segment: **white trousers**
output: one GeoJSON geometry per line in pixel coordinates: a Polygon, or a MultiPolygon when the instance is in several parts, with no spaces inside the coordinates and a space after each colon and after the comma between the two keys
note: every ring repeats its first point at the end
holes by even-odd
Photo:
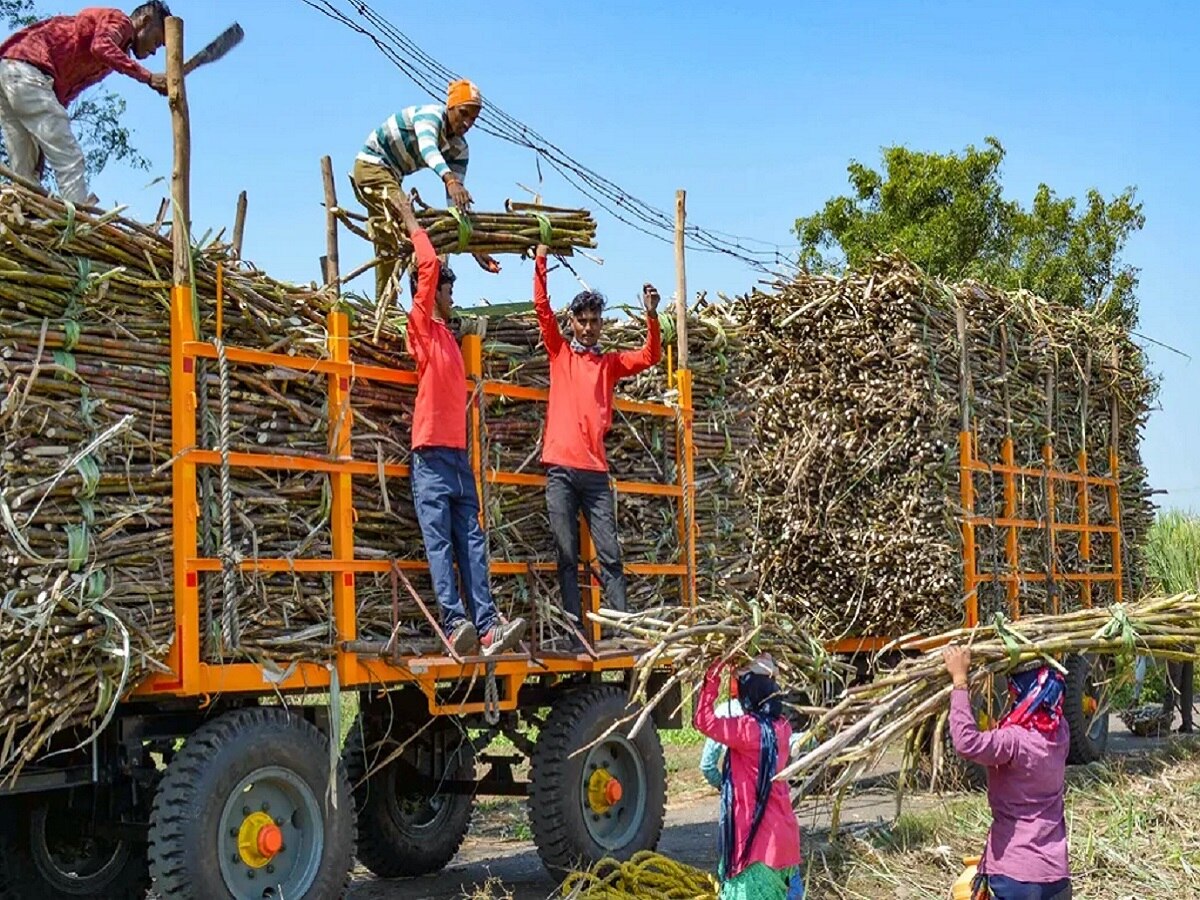
{"type": "Polygon", "coordinates": [[[68,113],[55,96],[52,78],[33,66],[17,60],[1,59],[0,64],[0,126],[13,170],[32,181],[38,181],[39,150],[54,171],[61,196],[74,203],[86,204],[91,198],[87,182],[84,154],[72,131],[68,113]]]}

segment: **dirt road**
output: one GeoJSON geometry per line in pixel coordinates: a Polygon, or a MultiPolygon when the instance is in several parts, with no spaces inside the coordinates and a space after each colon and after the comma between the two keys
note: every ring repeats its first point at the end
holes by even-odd
{"type": "MultiPolygon", "coordinates": [[[[547,900],[555,886],[542,867],[532,840],[528,840],[523,805],[517,801],[504,801],[477,815],[472,831],[452,865],[439,874],[418,879],[382,881],[359,869],[349,896],[353,900],[459,900],[490,878],[498,879],[516,900],[547,900]]],[[[671,798],[659,850],[670,857],[701,867],[711,867],[715,858],[717,807],[717,796],[700,778],[695,769],[700,747],[665,747],[671,782],[671,798]]],[[[881,782],[846,799],[841,814],[842,827],[891,819],[895,814],[895,794],[887,783],[889,766],[876,773],[881,782]]],[[[829,829],[829,800],[818,798],[804,803],[800,819],[808,841],[829,829]]],[[[1133,753],[1154,747],[1155,740],[1134,738],[1114,717],[1109,753],[1133,753]]],[[[905,809],[936,806],[944,801],[933,795],[914,794],[905,798],[905,809]]]]}

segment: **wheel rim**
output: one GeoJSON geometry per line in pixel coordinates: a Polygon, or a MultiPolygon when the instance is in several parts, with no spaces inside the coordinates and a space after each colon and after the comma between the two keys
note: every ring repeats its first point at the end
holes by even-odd
{"type": "MultiPolygon", "coordinates": [[[[108,841],[91,836],[79,835],[77,829],[47,827],[52,812],[48,805],[41,805],[33,811],[30,822],[31,851],[35,865],[44,879],[63,893],[83,895],[95,894],[108,885],[123,869],[131,855],[131,847],[123,840],[108,841]]],[[[53,811],[54,816],[70,816],[69,810],[53,811]]]]}
{"type": "Polygon", "coordinates": [[[1088,667],[1084,693],[1082,700],[1084,713],[1087,717],[1087,737],[1095,744],[1102,744],[1108,732],[1110,707],[1106,668],[1097,658],[1090,658],[1088,667]]]}
{"type": "Polygon", "coordinates": [[[648,789],[644,764],[637,746],[622,734],[613,734],[589,751],[585,757],[579,788],[580,805],[584,823],[590,837],[605,850],[619,850],[634,838],[644,818],[648,789]]]}
{"type": "Polygon", "coordinates": [[[393,799],[392,815],[397,825],[410,834],[433,831],[441,827],[449,814],[451,805],[451,798],[444,794],[436,794],[428,795],[413,789],[406,789],[401,785],[401,781],[394,767],[389,773],[390,795],[393,799]]]}
{"type": "Polygon", "coordinates": [[[294,772],[278,766],[259,768],[243,778],[231,793],[221,813],[218,847],[222,878],[235,900],[258,900],[262,898],[291,898],[301,896],[312,886],[319,872],[324,846],[324,824],[320,805],[310,786],[294,772]]]}

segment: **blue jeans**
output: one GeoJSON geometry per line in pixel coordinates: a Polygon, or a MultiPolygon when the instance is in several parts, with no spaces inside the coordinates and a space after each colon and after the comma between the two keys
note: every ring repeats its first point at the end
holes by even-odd
{"type": "Polygon", "coordinates": [[[1034,883],[1020,882],[1003,875],[986,875],[990,896],[998,900],[1071,900],[1072,888],[1070,878],[1051,883],[1034,883]]]}
{"type": "Polygon", "coordinates": [[[481,636],[490,630],[496,619],[496,609],[490,593],[487,541],[479,522],[479,504],[474,476],[465,450],[445,448],[425,448],[412,451],[411,478],[414,507],[422,532],[434,590],[440,607],[443,627],[451,632],[468,616],[462,599],[465,595],[474,625],[481,636]]]}

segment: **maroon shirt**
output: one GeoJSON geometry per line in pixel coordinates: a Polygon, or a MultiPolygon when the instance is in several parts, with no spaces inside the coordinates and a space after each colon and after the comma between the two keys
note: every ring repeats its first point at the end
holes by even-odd
{"type": "Polygon", "coordinates": [[[1067,721],[1061,719],[1053,735],[1014,725],[981,732],[975,722],[967,689],[954,689],[951,699],[950,726],[954,747],[961,756],[987,767],[989,804],[994,817],[978,872],[1002,876],[1024,883],[1051,883],[1070,877],[1064,806],[1066,760],[1070,741],[1067,721]]]}
{"type": "Polygon", "coordinates": [[[34,24],[12,35],[0,45],[0,58],[22,61],[34,66],[52,78],[57,99],[65,107],[82,92],[116,70],[146,84],[150,83],[152,73],[128,56],[135,34],[131,19],[117,9],[89,8],[74,16],[57,16],[34,24]]]}

